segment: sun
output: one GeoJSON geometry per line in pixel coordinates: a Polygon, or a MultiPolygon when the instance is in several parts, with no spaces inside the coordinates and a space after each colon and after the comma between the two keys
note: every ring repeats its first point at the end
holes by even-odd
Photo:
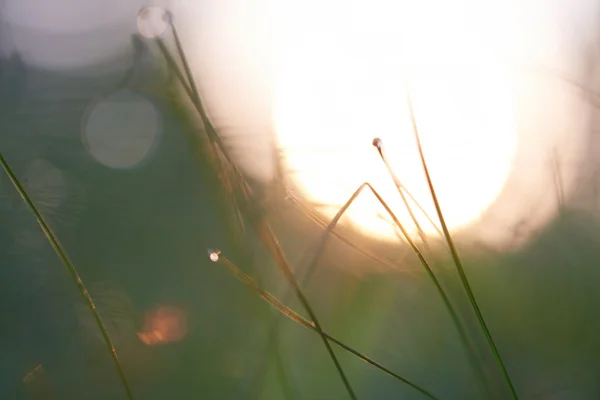
{"type": "MultiPolygon", "coordinates": [[[[415,228],[393,182],[372,142],[374,137],[381,138],[393,171],[426,213],[432,217],[436,215],[420,160],[408,111],[407,88],[409,88],[426,160],[449,227],[455,230],[473,223],[495,201],[511,171],[516,151],[517,139],[509,77],[491,53],[468,32],[469,27],[460,13],[448,14],[442,19],[433,17],[423,8],[398,7],[392,2],[385,2],[375,7],[370,5],[361,12],[360,3],[353,3],[350,11],[342,15],[332,7],[331,19],[304,14],[299,17],[297,10],[282,10],[278,47],[277,75],[275,79],[273,120],[285,164],[298,188],[328,216],[333,216],[363,182],[371,182],[409,231],[415,232],[415,228]],[[407,24],[393,24],[395,15],[407,24]]],[[[397,231],[374,196],[366,192],[349,208],[346,220],[370,235],[387,239],[397,238],[397,231]]],[[[434,232],[435,228],[413,202],[416,218],[426,232],[434,232]]]]}

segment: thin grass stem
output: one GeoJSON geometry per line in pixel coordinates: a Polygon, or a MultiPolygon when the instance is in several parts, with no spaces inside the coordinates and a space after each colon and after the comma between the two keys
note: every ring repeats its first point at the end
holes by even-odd
{"type": "Polygon", "coordinates": [[[498,365],[499,366],[514,399],[518,399],[518,396],[504,364],[502,360],[489,330],[486,324],[469,283],[461,262],[459,255],[444,218],[430,175],[425,158],[421,142],[409,88],[407,87],[406,94],[410,118],[418,149],[421,161],[428,185],[445,238],[449,246],[453,261],[457,269],[462,284],[464,288],[481,327],[498,365]]]}
{"type": "Polygon", "coordinates": [[[199,96],[197,90],[189,85],[185,77],[180,70],[177,63],[168,50],[164,42],[160,37],[155,39],[159,47],[169,66],[174,73],[186,93],[192,104],[200,116],[204,128],[211,142],[217,143],[221,149],[224,149],[224,145],[215,131],[204,109],[199,96]]]}
{"type": "Polygon", "coordinates": [[[431,399],[436,399],[435,396],[426,390],[397,374],[376,361],[347,345],[340,340],[325,332],[315,323],[308,320],[284,304],[270,293],[262,288],[248,275],[242,271],[218,251],[219,257],[218,262],[225,266],[234,276],[249,287],[262,298],[284,315],[299,324],[317,333],[369,364],[411,387],[431,399]]]}
{"type": "MultiPolygon", "coordinates": [[[[275,258],[277,263],[287,280],[294,290],[299,299],[317,328],[322,331],[321,326],[311,305],[300,287],[300,285],[290,267],[271,227],[266,220],[263,219],[254,226],[263,242],[271,251],[275,258]]],[[[332,349],[326,336],[321,335],[323,342],[347,390],[349,395],[353,399],[357,398],[346,376],[340,363],[332,349]]]]}
{"type": "MultiPolygon", "coordinates": [[[[363,247],[352,242],[352,241],[336,231],[332,231],[331,234],[345,244],[351,247],[360,253],[388,267],[401,272],[409,273],[410,271],[401,269],[395,264],[392,261],[381,258],[373,252],[363,247]]],[[[319,218],[319,216],[296,198],[290,200],[303,209],[301,211],[317,224],[323,228],[327,228],[328,224],[319,218]]]]}
{"type": "Polygon", "coordinates": [[[421,205],[414,197],[393,171],[383,151],[383,147],[382,140],[378,138],[373,139],[373,144],[377,149],[379,154],[401,197],[408,211],[410,216],[414,223],[424,243],[426,243],[426,237],[411,208],[406,198],[407,195],[419,209],[438,233],[443,238],[443,233],[437,225],[421,205]]]}
{"type": "MultiPolygon", "coordinates": [[[[413,213],[409,204],[404,194],[405,190],[410,195],[405,187],[398,178],[391,167],[383,151],[383,142],[380,138],[375,138],[372,143],[376,148],[392,179],[400,196],[412,219],[418,231],[426,251],[430,251],[429,245],[426,236],[413,213]]],[[[480,376],[481,382],[483,389],[490,393],[489,389],[486,384],[485,375],[476,361],[476,357],[471,347],[465,330],[460,321],[456,312],[452,310],[450,313],[454,323],[457,328],[459,335],[471,366],[480,376]]],[[[411,196],[410,196],[442,238],[444,237],[443,234],[427,213],[423,209],[419,203],[411,196]]],[[[451,307],[447,301],[449,312],[451,307]]]]}
{"type": "MultiPolygon", "coordinates": [[[[421,205],[414,197],[408,189],[399,181],[398,180],[399,187],[398,187],[400,191],[406,194],[419,209],[422,213],[427,219],[430,224],[432,225],[439,235],[439,236],[443,238],[443,233],[441,230],[421,205]]],[[[409,207],[408,204],[407,207],[409,207]]]]}
{"type": "Polygon", "coordinates": [[[58,238],[54,233],[39,211],[36,206],[23,187],[5,159],[0,152],[0,163],[10,180],[22,199],[28,206],[34,215],[41,229],[53,248],[57,256],[63,264],[73,279],[81,295],[89,308],[102,335],[113,360],[119,376],[127,395],[128,399],[133,400],[134,398],[133,393],[120,361],[115,347],[90,295],[79,275],[74,265],[60,243],[58,238]]]}
{"type": "Polygon", "coordinates": [[[167,49],[161,38],[156,39],[163,54],[172,68],[176,71],[176,75],[189,97],[200,116],[206,132],[211,142],[216,144],[220,148],[221,152],[229,164],[236,170],[235,165],[230,158],[227,152],[223,141],[212,124],[204,107],[194,78],[178,34],[178,33],[171,14],[169,22],[179,58],[183,66],[186,76],[184,77],[179,68],[167,49]]]}
{"type": "MultiPolygon", "coordinates": [[[[218,149],[220,154],[225,158],[227,165],[233,169],[238,177],[240,175],[235,165],[230,158],[221,137],[217,133],[208,116],[205,110],[192,73],[176,29],[172,19],[172,15],[170,15],[169,22],[179,57],[183,65],[186,76],[181,72],[177,63],[174,59],[161,38],[157,37],[155,39],[172,72],[174,73],[187,95],[192,104],[200,116],[203,127],[209,139],[210,145],[214,150],[218,149]]],[[[235,196],[232,201],[233,205],[236,210],[236,219],[242,231],[245,232],[245,225],[242,218],[238,215],[235,196]]]]}
{"type": "MultiPolygon", "coordinates": [[[[171,20],[172,30],[180,58],[188,75],[189,85],[162,40],[158,37],[156,40],[169,65],[173,68],[179,80],[200,116],[206,132],[212,143],[216,143],[228,163],[234,170],[243,193],[247,195],[249,190],[247,184],[229,157],[221,140],[211,123],[205,111],[189,68],[186,57],[181,45],[174,25],[171,20]]],[[[288,281],[294,289],[301,302],[316,325],[320,326],[316,315],[298,283],[270,226],[250,204],[243,204],[239,205],[247,209],[248,215],[253,216],[253,227],[265,245],[272,251],[281,270],[288,281]]],[[[356,400],[357,398],[327,338],[322,336],[324,344],[351,398],[356,400]]]]}
{"type": "Polygon", "coordinates": [[[562,178],[559,159],[556,149],[554,149],[553,152],[552,160],[553,178],[554,182],[555,194],[556,195],[558,208],[560,212],[564,212],[565,208],[565,199],[563,187],[562,178]]]}
{"type": "Polygon", "coordinates": [[[376,137],[373,141],[373,145],[377,148],[379,154],[389,174],[392,179],[401,198],[414,224],[417,229],[419,235],[424,244],[428,243],[427,242],[426,236],[421,226],[415,216],[407,200],[403,190],[403,186],[393,171],[386,158],[383,152],[382,140],[376,137]]]}
{"type": "MultiPolygon", "coordinates": [[[[348,200],[339,210],[326,229],[319,241],[313,257],[307,268],[307,276],[311,275],[316,267],[317,262],[321,256],[328,239],[341,218],[350,206],[366,187],[368,187],[392,219],[425,269],[436,290],[440,296],[446,309],[450,315],[459,335],[462,345],[467,353],[467,357],[473,369],[483,377],[482,373],[479,369],[475,361],[472,348],[469,344],[468,336],[455,310],[437,278],[420,250],[411,238],[403,225],[388,205],[370,183],[366,182],[360,186],[348,200]]],[[[484,386],[486,391],[488,388],[484,386]]]]}

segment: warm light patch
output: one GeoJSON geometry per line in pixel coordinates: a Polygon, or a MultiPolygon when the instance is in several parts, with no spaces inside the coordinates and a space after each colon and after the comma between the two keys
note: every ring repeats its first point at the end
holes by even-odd
{"type": "MultiPolygon", "coordinates": [[[[275,155],[283,155],[284,175],[295,183],[296,197],[308,197],[328,220],[364,181],[371,182],[410,231],[416,231],[387,171],[371,141],[380,136],[393,171],[433,218],[437,219],[418,156],[406,105],[405,82],[410,85],[426,156],[445,216],[453,232],[460,230],[460,239],[497,245],[520,246],[557,214],[550,158],[558,155],[564,193],[568,199],[578,176],[579,163],[586,154],[589,114],[596,111],[559,76],[585,84],[587,44],[596,43],[595,5],[562,1],[541,9],[542,0],[515,1],[437,0],[307,0],[300,2],[225,0],[207,4],[182,0],[173,2],[174,20],[193,73],[211,117],[243,174],[268,184],[275,178],[275,155]],[[524,224],[528,227],[519,234],[519,244],[514,244],[514,226],[524,224]],[[552,76],[539,74],[542,69],[558,72],[552,76]]],[[[369,191],[365,191],[341,222],[351,222],[369,235],[397,240],[391,222],[369,191]]],[[[413,205],[422,228],[431,232],[431,225],[413,205]]]]}
{"type": "Polygon", "coordinates": [[[156,345],[179,341],[187,335],[187,318],[185,313],[181,310],[177,308],[164,306],[147,313],[143,330],[137,333],[141,341],[148,345],[156,345]]]}

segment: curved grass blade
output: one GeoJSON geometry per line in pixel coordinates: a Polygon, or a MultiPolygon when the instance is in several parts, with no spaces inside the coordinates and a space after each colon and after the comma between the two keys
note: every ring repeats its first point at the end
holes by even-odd
{"type": "Polygon", "coordinates": [[[22,199],[28,206],[34,215],[44,234],[50,243],[58,257],[74,280],[80,293],[87,304],[104,339],[112,358],[127,395],[128,399],[133,400],[134,396],[119,359],[115,348],[112,341],[91,297],[73,264],[57,238],[31,199],[28,195],[1,153],[0,154],[0,163],[17,191],[22,199]]]}
{"type": "Polygon", "coordinates": [[[474,311],[496,361],[499,366],[514,399],[518,399],[518,396],[504,364],[502,360],[481,312],[464,271],[459,255],[444,218],[430,175],[424,155],[421,142],[409,88],[407,87],[406,91],[407,97],[407,101],[411,123],[415,137],[421,161],[429,188],[444,235],[449,247],[453,261],[456,267],[462,284],[467,294],[469,300],[474,311]]]}
{"type": "Polygon", "coordinates": [[[218,260],[215,260],[223,265],[238,279],[249,287],[262,298],[284,315],[299,324],[317,333],[369,364],[411,387],[431,399],[437,399],[433,394],[397,374],[365,355],[347,345],[340,340],[321,330],[317,324],[308,320],[284,304],[269,292],[263,289],[248,275],[242,271],[217,250],[210,250],[210,254],[218,254],[218,260]]]}
{"type": "MultiPolygon", "coordinates": [[[[459,335],[463,347],[467,353],[467,357],[474,371],[478,373],[483,382],[486,382],[482,372],[475,361],[475,356],[469,342],[467,334],[455,310],[437,278],[428,263],[419,249],[397,217],[379,194],[370,183],[366,182],[359,187],[344,205],[343,205],[327,227],[319,241],[313,257],[307,268],[307,279],[312,274],[329,238],[342,216],[367,186],[372,192],[399,229],[407,242],[422,264],[443,302],[445,307],[450,315],[459,335]]],[[[489,389],[484,385],[485,390],[489,389]]]]}
{"type": "MultiPolygon", "coordinates": [[[[410,273],[410,270],[403,270],[391,261],[380,257],[373,252],[364,247],[352,242],[352,241],[336,231],[332,231],[331,234],[345,244],[367,257],[392,269],[405,273],[410,273]]],[[[324,221],[314,212],[294,196],[290,196],[291,201],[302,209],[302,213],[308,217],[321,227],[326,229],[329,224],[324,221]]]]}

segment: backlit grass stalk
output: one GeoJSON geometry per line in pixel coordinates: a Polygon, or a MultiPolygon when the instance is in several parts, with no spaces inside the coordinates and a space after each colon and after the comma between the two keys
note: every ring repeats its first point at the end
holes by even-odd
{"type": "MultiPolygon", "coordinates": [[[[263,242],[270,250],[289,284],[290,284],[309,315],[315,326],[321,332],[321,326],[312,307],[308,301],[288,263],[276,237],[267,221],[262,219],[254,226],[259,236],[263,242]]],[[[329,343],[327,336],[321,335],[324,344],[351,398],[356,400],[356,396],[345,374],[341,365],[329,343]]]]}
{"type": "Polygon", "coordinates": [[[128,399],[133,400],[134,396],[110,336],[102,320],[90,295],[79,275],[74,265],[60,243],[58,238],[53,232],[17,178],[1,153],[0,154],[0,163],[10,180],[22,199],[27,205],[34,215],[44,234],[50,243],[56,254],[73,279],[80,293],[91,312],[100,331],[115,364],[118,374],[126,392],[128,399]]]}
{"type": "MultiPolygon", "coordinates": [[[[409,273],[411,271],[400,269],[396,264],[389,260],[382,258],[373,252],[358,244],[354,243],[343,235],[333,230],[331,234],[339,240],[365,256],[392,269],[405,273],[409,273]]],[[[329,224],[323,221],[316,213],[312,211],[298,199],[292,197],[290,201],[302,208],[302,212],[317,224],[326,230],[329,224]]]]}
{"type": "MultiPolygon", "coordinates": [[[[443,239],[443,234],[428,214],[410,193],[398,178],[392,169],[383,151],[383,141],[379,138],[374,138],[372,143],[376,148],[388,172],[391,177],[402,200],[420,236],[426,251],[430,253],[430,249],[427,238],[422,228],[418,222],[406,198],[405,193],[409,195],[413,201],[440,235],[443,239]]],[[[489,396],[491,394],[486,383],[485,375],[480,366],[477,362],[475,353],[472,347],[465,330],[456,312],[452,306],[447,296],[437,281],[430,267],[425,266],[433,280],[444,301],[445,305],[449,312],[456,328],[470,364],[474,372],[479,375],[483,389],[487,391],[489,396]]],[[[409,240],[407,235],[405,234],[406,239],[409,240]]]]}
{"type": "MultiPolygon", "coordinates": [[[[326,244],[334,229],[343,215],[365,188],[368,187],[392,219],[395,224],[400,230],[405,239],[423,266],[434,286],[441,298],[445,307],[449,313],[456,328],[463,347],[467,353],[467,357],[473,369],[481,375],[482,381],[484,380],[483,376],[476,362],[465,330],[461,323],[459,318],[447,295],[441,285],[422,253],[419,249],[395,214],[375,189],[367,182],[361,185],[340,209],[327,227],[320,240],[317,248],[312,259],[307,268],[307,277],[312,274],[316,266],[318,260],[321,256],[326,244]]],[[[487,386],[484,383],[484,389],[487,390],[487,386]]]]}
{"type": "Polygon", "coordinates": [[[408,86],[406,90],[409,114],[418,149],[420,158],[429,188],[444,235],[449,247],[453,261],[457,270],[462,284],[467,294],[470,303],[474,311],[496,361],[499,366],[514,399],[518,399],[518,396],[495,344],[478,305],[465,273],[457,250],[446,223],[432,182],[423,151],[411,97],[408,86]]]}
{"type": "MultiPolygon", "coordinates": [[[[382,140],[378,138],[375,138],[372,143],[376,148],[389,174],[392,179],[401,198],[414,224],[421,239],[426,246],[427,242],[427,238],[421,226],[415,216],[406,198],[403,188],[402,184],[394,173],[385,156],[383,150],[382,140]]],[[[426,217],[428,215],[425,213],[426,217]]],[[[435,226],[436,225],[432,223],[435,226]]]]}
{"type": "MultiPolygon", "coordinates": [[[[205,130],[214,149],[218,148],[225,159],[226,167],[231,167],[233,174],[229,177],[235,180],[235,187],[238,191],[231,190],[234,200],[245,213],[244,214],[249,218],[254,229],[263,243],[271,252],[274,256],[277,264],[288,282],[293,288],[297,296],[320,331],[320,323],[312,307],[303,292],[284,254],[272,229],[260,211],[254,203],[249,186],[229,157],[221,140],[211,123],[205,111],[195,84],[184,52],[181,45],[174,25],[171,19],[171,26],[179,56],[184,66],[187,76],[187,80],[179,70],[177,64],[161,39],[157,37],[157,42],[168,63],[175,71],[177,77],[200,116],[205,130]],[[236,196],[241,196],[241,201],[237,201],[236,196]]],[[[349,395],[353,400],[357,398],[342,367],[326,337],[321,336],[325,346],[338,372],[349,395]]]]}
{"type": "Polygon", "coordinates": [[[395,373],[381,364],[347,345],[340,340],[325,332],[315,323],[308,320],[284,304],[269,292],[263,289],[248,275],[242,271],[218,251],[213,251],[213,253],[217,253],[219,257],[216,261],[228,268],[231,273],[238,279],[249,287],[262,298],[284,315],[299,324],[317,333],[369,364],[411,387],[431,399],[436,399],[435,396],[426,390],[395,373]]]}
{"type": "Polygon", "coordinates": [[[557,203],[558,208],[561,213],[565,211],[565,199],[561,172],[559,158],[557,151],[554,149],[552,157],[552,161],[553,177],[555,192],[557,203]]]}

